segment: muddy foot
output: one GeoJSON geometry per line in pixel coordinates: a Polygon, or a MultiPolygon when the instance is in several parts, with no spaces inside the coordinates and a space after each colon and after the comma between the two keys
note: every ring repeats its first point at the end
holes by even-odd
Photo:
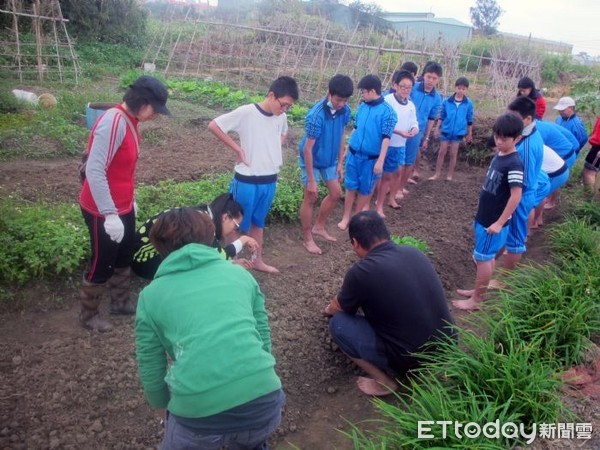
{"type": "Polygon", "coordinates": [[[332,242],[336,242],[338,240],[337,239],[328,233],[325,229],[317,228],[313,227],[312,232],[313,234],[321,237],[328,241],[332,242]]]}
{"type": "Polygon", "coordinates": [[[318,247],[314,241],[310,241],[302,243],[304,247],[309,253],[313,254],[316,254],[321,255],[322,253],[321,249],[318,247]]]}
{"type": "Polygon", "coordinates": [[[467,311],[475,311],[480,309],[480,307],[479,302],[477,302],[471,299],[463,300],[456,299],[451,301],[452,305],[456,308],[460,310],[467,311]]]}
{"type": "Polygon", "coordinates": [[[392,394],[397,388],[397,386],[390,386],[389,388],[382,385],[373,379],[365,377],[358,377],[356,382],[358,387],[360,391],[368,395],[377,396],[383,396],[392,394]]]}

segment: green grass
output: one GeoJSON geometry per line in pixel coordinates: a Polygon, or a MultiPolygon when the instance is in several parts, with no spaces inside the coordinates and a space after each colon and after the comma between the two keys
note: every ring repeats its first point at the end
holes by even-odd
{"type": "Polygon", "coordinates": [[[489,439],[482,435],[478,439],[459,438],[452,431],[443,439],[440,428],[434,429],[436,438],[426,439],[419,435],[419,421],[451,421],[463,423],[475,422],[481,425],[498,420],[502,424],[509,422],[524,425],[528,431],[534,423],[551,423],[570,416],[560,399],[560,390],[562,383],[553,373],[552,369],[538,358],[536,348],[517,339],[509,339],[509,345],[503,346],[486,337],[482,337],[465,329],[459,329],[460,345],[450,340],[439,344],[438,352],[424,357],[423,367],[415,372],[405,385],[405,392],[397,394],[393,402],[376,399],[374,403],[382,417],[381,426],[374,432],[363,432],[356,426],[350,434],[356,448],[432,448],[497,449],[511,447],[525,440],[502,438],[497,440],[489,439]]]}

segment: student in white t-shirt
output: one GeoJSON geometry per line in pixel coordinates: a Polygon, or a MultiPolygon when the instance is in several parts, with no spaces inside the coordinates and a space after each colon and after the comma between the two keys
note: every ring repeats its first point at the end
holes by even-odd
{"type": "Polygon", "coordinates": [[[380,216],[385,217],[383,210],[386,194],[390,193],[388,205],[395,209],[400,208],[394,197],[399,190],[403,172],[405,168],[405,149],[406,139],[417,135],[419,131],[415,105],[408,97],[414,84],[414,77],[408,70],[399,70],[394,73],[392,79],[392,87],[394,92],[386,95],[384,99],[395,111],[398,119],[391,138],[383,169],[383,176],[377,192],[377,211],[380,216]]]}
{"type": "Polygon", "coordinates": [[[286,112],[299,97],[297,83],[292,77],[282,76],[272,82],[267,95],[261,103],[244,105],[211,121],[208,127],[213,134],[236,153],[235,174],[230,186],[230,191],[237,202],[241,204],[245,213],[239,229],[256,240],[259,247],[253,258],[252,269],[270,273],[277,273],[278,269],[263,262],[263,236],[265,221],[275,195],[277,175],[282,164],[282,143],[285,139],[288,129],[286,112]],[[239,137],[239,144],[226,133],[235,131],[239,137]]]}

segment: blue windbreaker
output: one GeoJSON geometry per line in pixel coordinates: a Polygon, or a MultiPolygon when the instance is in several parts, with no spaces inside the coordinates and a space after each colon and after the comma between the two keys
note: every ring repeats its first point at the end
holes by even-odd
{"type": "Polygon", "coordinates": [[[454,93],[443,101],[440,116],[442,122],[440,131],[441,133],[453,136],[466,136],[468,126],[472,125],[473,121],[474,110],[473,103],[469,97],[465,96],[462,101],[457,107],[454,93]]]}
{"type": "Polygon", "coordinates": [[[355,124],[354,126],[355,130],[352,134],[349,140],[349,145],[351,149],[359,155],[370,156],[375,156],[380,155],[381,145],[384,138],[390,138],[397,122],[397,115],[393,108],[385,101],[382,96],[377,99],[369,102],[362,102],[356,112],[354,120],[355,124]]]}
{"type": "Polygon", "coordinates": [[[299,153],[301,164],[304,164],[304,147],[307,139],[315,139],[315,143],[312,149],[313,161],[313,167],[319,169],[323,169],[337,165],[338,160],[338,156],[341,140],[344,133],[344,129],[351,119],[351,110],[348,105],[333,114],[327,104],[326,98],[313,106],[309,111],[305,119],[305,134],[299,145],[299,153]]]}

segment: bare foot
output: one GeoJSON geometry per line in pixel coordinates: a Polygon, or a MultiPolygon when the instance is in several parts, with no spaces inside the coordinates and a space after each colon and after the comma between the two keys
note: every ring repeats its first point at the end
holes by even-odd
{"type": "Polygon", "coordinates": [[[467,297],[471,297],[474,294],[475,290],[473,289],[469,290],[461,289],[457,289],[456,291],[459,295],[467,297]]]}
{"type": "Polygon", "coordinates": [[[453,180],[452,176],[447,176],[446,179],[448,181],[452,181],[453,180]]]}
{"type": "Polygon", "coordinates": [[[400,205],[394,201],[393,200],[389,202],[388,205],[390,207],[393,209],[400,209],[400,205]]]}
{"type": "Polygon", "coordinates": [[[328,241],[332,242],[336,242],[337,240],[336,238],[332,236],[324,229],[314,227],[313,226],[312,231],[313,234],[321,237],[328,241]]]}
{"type": "Polygon", "coordinates": [[[322,253],[321,249],[319,248],[313,240],[309,241],[306,241],[302,244],[309,253],[321,255],[322,253]]]}
{"type": "Polygon", "coordinates": [[[394,198],[396,201],[400,201],[404,198],[404,194],[403,192],[399,192],[401,193],[396,194],[394,198]]]}
{"type": "Polygon", "coordinates": [[[348,220],[344,219],[342,219],[337,225],[338,228],[343,231],[347,230],[348,224],[348,220]]]}
{"type": "Polygon", "coordinates": [[[489,284],[488,287],[488,289],[506,289],[506,285],[500,281],[496,279],[492,279],[489,284]]]}
{"type": "Polygon", "coordinates": [[[398,387],[395,383],[391,386],[387,387],[383,385],[371,378],[365,377],[358,377],[356,382],[358,387],[360,391],[368,395],[377,396],[383,396],[392,394],[398,387]]]}
{"type": "Polygon", "coordinates": [[[480,309],[479,301],[478,303],[470,298],[466,300],[458,299],[452,300],[451,302],[454,307],[460,310],[469,311],[475,311],[480,309]]]}
{"type": "Polygon", "coordinates": [[[259,271],[269,273],[280,273],[278,269],[272,266],[268,265],[261,261],[254,261],[253,264],[253,269],[259,271]]]}
{"type": "Polygon", "coordinates": [[[428,178],[428,180],[434,180],[438,179],[439,175],[435,174],[434,175],[428,178]]]}
{"type": "Polygon", "coordinates": [[[376,211],[377,213],[381,218],[385,219],[386,216],[385,215],[382,209],[378,208],[377,209],[376,211]]]}
{"type": "Polygon", "coordinates": [[[413,184],[418,184],[418,179],[415,177],[408,179],[408,183],[413,184]]]}
{"type": "Polygon", "coordinates": [[[405,188],[403,188],[402,194],[405,195],[409,194],[409,190],[405,188]]]}

